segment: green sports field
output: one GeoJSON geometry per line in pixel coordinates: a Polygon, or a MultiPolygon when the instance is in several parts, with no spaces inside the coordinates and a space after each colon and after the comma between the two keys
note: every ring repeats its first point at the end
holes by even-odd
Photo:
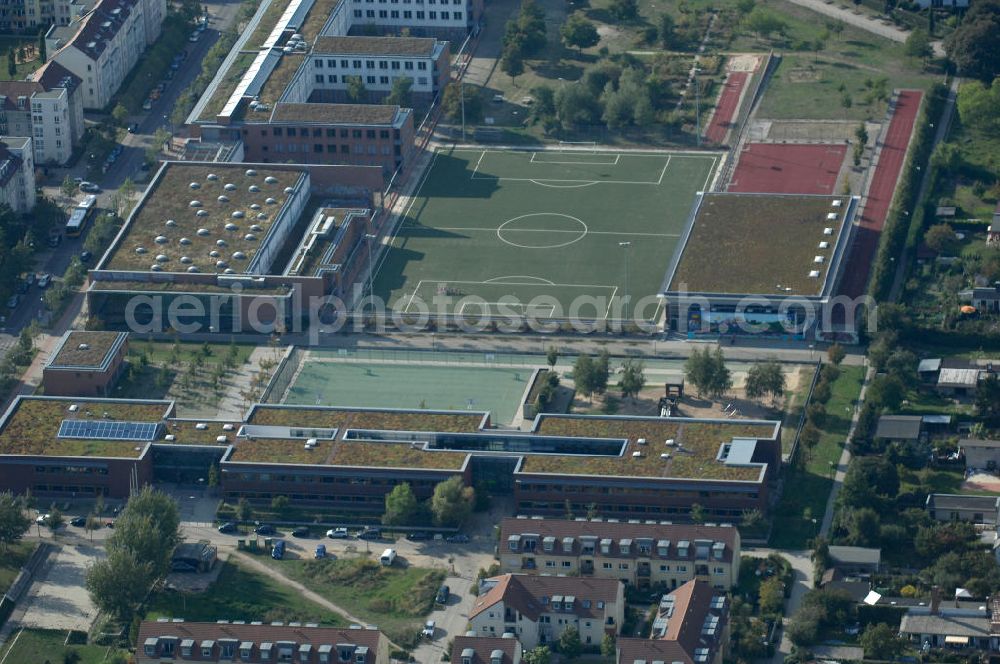
{"type": "MultiPolygon", "coordinates": [[[[588,151],[523,151],[461,148],[438,152],[390,244],[376,278],[375,290],[394,307],[412,315],[425,309],[474,316],[482,312],[504,317],[528,315],[539,318],[621,319],[622,297],[629,293],[632,303],[658,291],[697,191],[707,189],[720,156],[702,153],[588,151]]],[[[653,302],[641,312],[642,319],[654,318],[657,304],[653,302]]]]}
{"type": "Polygon", "coordinates": [[[466,366],[441,366],[427,363],[409,364],[402,363],[317,361],[310,358],[304,361],[300,372],[283,401],[289,404],[361,407],[418,408],[449,410],[487,410],[492,412],[495,421],[504,424],[509,423],[515,414],[532,373],[531,369],[466,366]]]}

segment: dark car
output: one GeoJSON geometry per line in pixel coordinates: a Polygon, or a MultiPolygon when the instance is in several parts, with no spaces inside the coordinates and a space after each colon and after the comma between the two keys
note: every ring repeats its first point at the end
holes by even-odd
{"type": "Polygon", "coordinates": [[[470,540],[469,536],[461,533],[451,535],[446,538],[446,541],[452,543],[468,543],[470,540]]]}
{"type": "Polygon", "coordinates": [[[84,527],[86,524],[86,518],[82,516],[78,516],[70,520],[70,525],[76,527],[84,527]]]}
{"type": "Polygon", "coordinates": [[[255,533],[259,535],[272,535],[276,534],[276,530],[273,526],[266,524],[261,524],[255,529],[255,533]]]}
{"type": "Polygon", "coordinates": [[[406,535],[406,539],[410,541],[424,541],[430,539],[430,534],[426,532],[420,531],[412,532],[406,535]]]}
{"type": "Polygon", "coordinates": [[[92,253],[89,251],[84,251],[80,253],[79,258],[82,263],[89,263],[92,258],[92,253]]]}
{"type": "Polygon", "coordinates": [[[105,527],[113,529],[114,527],[114,521],[112,520],[108,520],[104,523],[105,527]]]}
{"type": "Polygon", "coordinates": [[[237,530],[237,524],[233,522],[226,522],[218,527],[218,533],[235,533],[237,530]]]}
{"type": "Polygon", "coordinates": [[[382,535],[381,529],[377,528],[367,528],[360,533],[357,537],[364,540],[376,540],[381,539],[382,535]]]}
{"type": "Polygon", "coordinates": [[[279,560],[283,559],[285,553],[286,545],[285,540],[277,540],[274,544],[271,553],[272,559],[279,560]]]}
{"type": "Polygon", "coordinates": [[[300,538],[304,538],[309,537],[310,533],[309,528],[304,526],[294,528],[291,534],[293,537],[300,538]]]}
{"type": "Polygon", "coordinates": [[[442,585],[439,589],[435,598],[435,602],[439,604],[445,604],[449,601],[450,595],[450,589],[448,585],[442,585]]]}

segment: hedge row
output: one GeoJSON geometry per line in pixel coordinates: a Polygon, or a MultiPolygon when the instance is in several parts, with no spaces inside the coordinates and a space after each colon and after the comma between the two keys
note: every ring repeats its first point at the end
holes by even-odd
{"type": "Polygon", "coordinates": [[[921,171],[916,167],[927,164],[933,144],[935,129],[930,125],[939,118],[948,93],[947,87],[936,83],[927,94],[916,124],[916,134],[912,142],[880,240],[878,251],[872,268],[869,295],[879,302],[887,299],[894,277],[894,257],[901,255],[903,248],[910,245],[911,236],[918,241],[924,221],[923,206],[918,209],[916,197],[919,192],[921,171]],[[906,219],[906,210],[915,209],[909,224],[906,219]]]}

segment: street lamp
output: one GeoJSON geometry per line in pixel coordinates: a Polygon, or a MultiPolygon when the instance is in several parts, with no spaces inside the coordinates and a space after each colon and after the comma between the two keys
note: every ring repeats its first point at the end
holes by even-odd
{"type": "Polygon", "coordinates": [[[631,241],[618,242],[618,246],[624,249],[625,286],[624,312],[626,321],[628,320],[628,308],[629,286],[629,252],[632,244],[631,241]]]}

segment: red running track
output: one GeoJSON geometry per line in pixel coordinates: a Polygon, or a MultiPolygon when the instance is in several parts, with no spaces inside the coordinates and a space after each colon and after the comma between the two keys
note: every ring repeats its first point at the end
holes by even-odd
{"type": "Polygon", "coordinates": [[[852,297],[858,297],[865,292],[871,265],[877,252],[880,237],[904,162],[922,96],[920,91],[907,90],[899,93],[892,119],[887,130],[876,167],[871,180],[860,222],[840,288],[840,293],[852,297]]]}
{"type": "Polygon", "coordinates": [[[738,163],[728,188],[729,192],[797,194],[833,194],[847,151],[847,146],[843,144],[804,144],[748,143],[740,154],[738,163]]]}
{"type": "Polygon", "coordinates": [[[711,121],[705,135],[708,140],[714,143],[723,143],[737,109],[744,87],[749,76],[749,72],[731,72],[725,82],[711,121]]]}

